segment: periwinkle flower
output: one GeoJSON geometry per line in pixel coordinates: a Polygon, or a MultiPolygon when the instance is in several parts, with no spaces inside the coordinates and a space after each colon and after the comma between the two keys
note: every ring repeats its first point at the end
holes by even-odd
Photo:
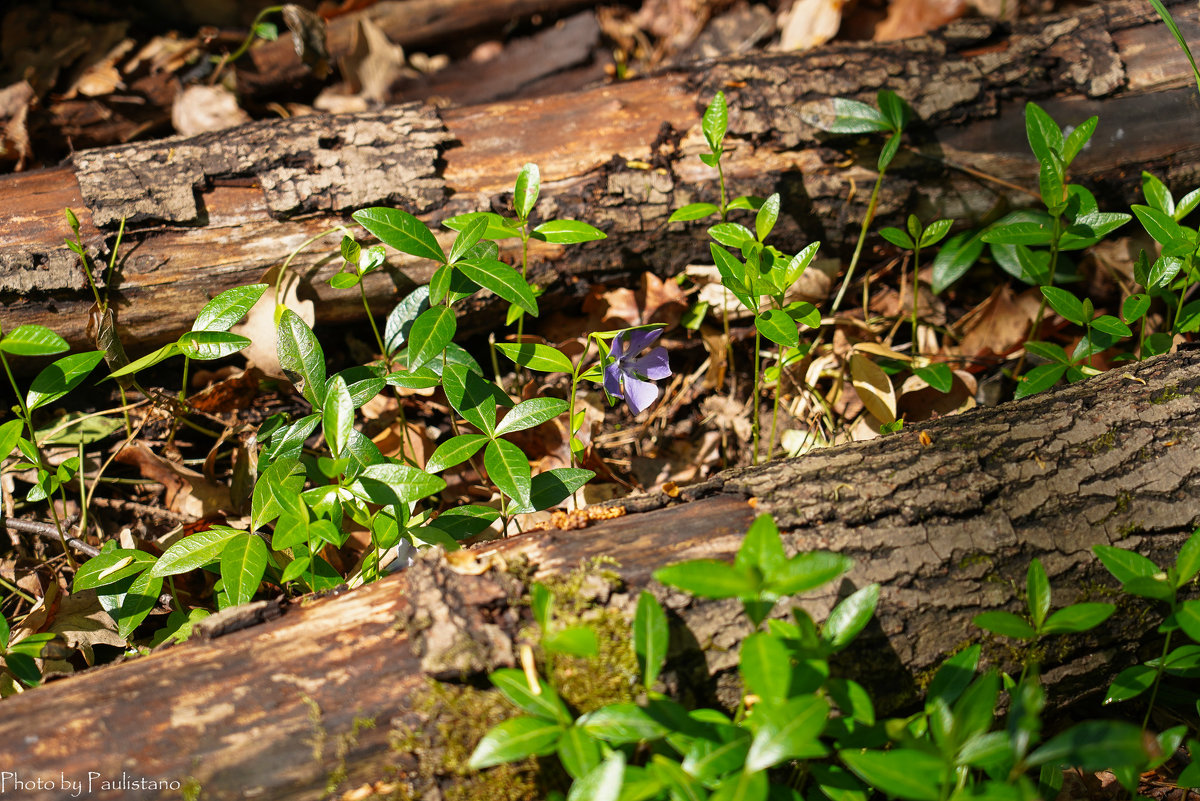
{"type": "Polygon", "coordinates": [[[667,350],[661,346],[655,347],[643,356],[638,355],[657,341],[663,328],[620,331],[613,339],[609,356],[611,360],[604,370],[604,388],[612,396],[626,400],[631,411],[636,415],[651,405],[659,396],[659,388],[652,382],[671,376],[667,350]]]}

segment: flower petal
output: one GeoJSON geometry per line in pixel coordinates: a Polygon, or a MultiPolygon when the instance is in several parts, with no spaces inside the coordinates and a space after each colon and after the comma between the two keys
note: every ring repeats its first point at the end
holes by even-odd
{"type": "Polygon", "coordinates": [[[655,402],[659,394],[659,388],[654,383],[637,379],[627,375],[624,380],[625,398],[632,413],[636,415],[655,402]]]}
{"type": "Polygon", "coordinates": [[[614,362],[605,368],[603,383],[605,390],[612,396],[624,399],[624,394],[621,387],[621,372],[619,363],[614,362]]]}
{"type": "Polygon", "coordinates": [[[626,374],[633,373],[640,377],[655,380],[668,378],[671,374],[667,350],[662,347],[657,347],[644,356],[634,360],[624,366],[626,374]]]}
{"type": "Polygon", "coordinates": [[[609,355],[613,360],[619,362],[626,356],[625,351],[625,345],[623,341],[623,336],[628,332],[622,331],[617,333],[611,343],[609,355]]]}
{"type": "Polygon", "coordinates": [[[655,328],[632,331],[629,337],[628,354],[635,355],[656,342],[663,332],[664,328],[655,328]]]}

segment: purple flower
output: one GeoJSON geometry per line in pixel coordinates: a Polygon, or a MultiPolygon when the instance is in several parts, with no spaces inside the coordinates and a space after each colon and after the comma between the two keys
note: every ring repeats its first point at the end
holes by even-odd
{"type": "Polygon", "coordinates": [[[611,361],[604,369],[604,386],[609,395],[626,400],[631,411],[636,415],[652,404],[659,396],[659,388],[652,382],[671,376],[667,351],[663,346],[655,347],[643,356],[637,355],[657,341],[664,329],[620,331],[613,339],[609,356],[611,361]],[[628,346],[624,339],[628,333],[628,346]]]}

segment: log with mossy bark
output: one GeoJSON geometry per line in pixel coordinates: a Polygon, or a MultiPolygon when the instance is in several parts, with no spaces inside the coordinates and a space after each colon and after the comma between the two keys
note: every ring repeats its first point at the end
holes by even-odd
{"type": "MultiPolygon", "coordinates": [[[[1026,656],[1042,659],[1051,710],[1098,714],[1098,694],[1121,668],[1158,653],[1157,610],[1121,595],[1090,549],[1097,543],[1129,548],[1167,566],[1196,525],[1200,498],[1200,351],[1191,349],[1020,401],[923,424],[923,428],[722,474],[678,494],[631,497],[615,507],[625,513],[582,530],[531,532],[448,558],[430,551],[401,574],[334,597],[289,602],[280,617],[270,601],[241,630],[228,622],[207,631],[209,638],[74,676],[2,701],[0,763],[25,781],[70,779],[177,781],[202,790],[204,798],[318,799],[374,789],[385,796],[433,798],[450,784],[468,785],[487,798],[487,778],[468,774],[462,764],[479,737],[508,710],[496,695],[481,692],[488,670],[511,666],[532,622],[525,593],[533,578],[559,587],[560,607],[600,628],[603,658],[597,663],[558,662],[564,694],[581,707],[628,696],[636,678],[626,620],[642,588],[656,593],[672,616],[672,646],[664,681],[680,697],[732,707],[738,698],[737,653],[750,627],[735,601],[697,601],[652,581],[653,570],[695,557],[731,560],[756,515],[773,514],[788,552],[826,548],[852,557],[856,565],[838,582],[797,600],[818,620],[847,594],[876,581],[883,587],[875,619],[837,662],[836,671],[869,687],[880,715],[900,711],[917,701],[921,686],[945,657],[974,642],[982,642],[986,663],[1014,671],[1026,656]],[[1032,649],[986,634],[971,624],[974,614],[993,609],[1023,610],[1024,573],[1035,556],[1049,573],[1055,608],[1084,600],[1117,602],[1118,614],[1089,635],[1046,637],[1032,649]]],[[[543,797],[533,764],[500,773],[502,782],[530,782],[528,798],[543,797]]],[[[149,799],[163,793],[127,788],[92,792],[95,799],[149,799]]],[[[25,792],[27,799],[65,798],[60,790],[25,792]]]]}
{"type": "MultiPolygon", "coordinates": [[[[1007,25],[980,19],[959,21],[926,37],[893,43],[831,45],[802,55],[757,55],[703,64],[576,93],[441,111],[407,105],[368,113],[261,122],[215,134],[79,152],[69,166],[0,178],[0,313],[6,327],[24,323],[48,324],[77,346],[85,344],[91,294],[76,258],[61,242],[69,233],[62,209],[78,212],[86,245],[100,255],[112,246],[122,217],[128,225],[114,275],[104,277],[125,339],[145,347],[176,339],[208,299],[228,287],[255,282],[310,237],[350,221],[353,209],[391,204],[414,212],[434,228],[454,213],[509,208],[511,185],[523,162],[538,162],[545,182],[536,217],[581,219],[606,231],[608,239],[569,247],[532,242],[530,278],[545,289],[544,308],[578,302],[596,282],[629,286],[643,270],[667,276],[709,258],[705,221],[668,225],[670,211],[691,202],[717,200],[715,173],[695,157],[704,150],[699,116],[717,89],[728,96],[730,118],[725,170],[731,195],[781,193],[784,213],[772,241],[787,252],[821,239],[825,256],[844,261],[854,246],[874,177],[879,137],[829,138],[794,113],[804,104],[843,95],[873,100],[876,90],[889,87],[911,103],[918,117],[889,173],[879,203],[880,224],[895,223],[909,212],[976,223],[1006,208],[1036,204],[1036,167],[1025,142],[1022,106],[1032,98],[1067,126],[1100,114],[1100,128],[1073,167],[1073,178],[1095,190],[1103,210],[1121,210],[1140,199],[1140,170],[1152,169],[1178,192],[1200,183],[1200,141],[1188,135],[1200,121],[1190,67],[1150,8],[1130,0],[1007,25]]],[[[320,323],[360,320],[364,312],[357,292],[331,289],[324,282],[336,268],[337,232],[301,253],[291,265],[312,282],[320,323]]],[[[384,314],[408,289],[428,281],[434,265],[391,253],[388,272],[372,275],[365,285],[376,314],[384,314]]],[[[504,319],[498,300],[478,296],[462,304],[462,331],[493,329],[504,319]]],[[[1171,5],[1185,36],[1195,34],[1200,13],[1192,3],[1171,5]]],[[[504,258],[520,258],[510,241],[504,258]]]]}

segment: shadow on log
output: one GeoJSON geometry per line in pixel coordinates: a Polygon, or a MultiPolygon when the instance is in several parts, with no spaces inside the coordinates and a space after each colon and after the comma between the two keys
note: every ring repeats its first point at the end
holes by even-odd
{"type": "MultiPolygon", "coordinates": [[[[570,248],[534,243],[530,277],[545,289],[545,309],[577,301],[596,283],[629,284],[646,269],[666,277],[709,257],[705,222],[667,226],[670,211],[691,202],[716,199],[715,175],[695,157],[704,150],[698,117],[716,90],[726,91],[731,112],[725,169],[733,195],[781,193],[784,213],[771,241],[787,253],[820,239],[824,255],[846,259],[864,214],[880,142],[870,137],[826,138],[795,113],[805,103],[837,96],[871,98],[884,86],[910,101],[920,118],[883,185],[879,225],[895,223],[908,212],[975,222],[1010,207],[1031,205],[1036,195],[1036,164],[1027,149],[1023,126],[1023,101],[1035,98],[1066,125],[1100,114],[1100,129],[1074,165],[1073,179],[1094,189],[1104,210],[1119,211],[1140,199],[1140,170],[1152,169],[1177,190],[1200,184],[1200,142],[1182,135],[1200,123],[1191,69],[1149,6],[1131,0],[1088,7],[1065,17],[1027,19],[1010,27],[981,20],[961,20],[926,37],[890,43],[836,45],[803,54],[745,57],[670,71],[646,79],[542,98],[444,110],[405,106],[368,113],[262,122],[189,140],[178,138],[77,153],[71,166],[0,178],[0,312],[7,326],[47,323],[76,346],[84,344],[91,297],[82,270],[62,242],[69,233],[62,209],[77,211],[87,246],[100,255],[112,246],[120,217],[130,220],[116,275],[108,277],[124,340],[145,347],[176,339],[207,300],[229,287],[256,282],[308,238],[348,221],[355,208],[382,204],[402,206],[436,227],[449,215],[509,206],[512,182],[524,161],[538,162],[545,182],[536,215],[584,220],[606,231],[608,239],[570,248]]],[[[334,233],[292,262],[313,283],[320,324],[362,319],[358,293],[329,289],[340,233],[334,233]]],[[[384,315],[403,292],[429,280],[432,266],[393,253],[389,275],[371,275],[365,286],[376,313],[384,315]]],[[[464,303],[463,333],[498,327],[505,304],[479,296],[464,303]]],[[[1197,38],[1200,12],[1191,2],[1171,5],[1185,37],[1197,38]]]]}
{"type": "MultiPolygon", "coordinates": [[[[531,620],[521,596],[527,580],[563,574],[598,556],[616,559],[621,582],[597,593],[606,608],[630,612],[639,590],[649,587],[675,616],[676,643],[693,642],[691,653],[674,649],[668,671],[702,658],[716,677],[716,695],[728,702],[736,692],[735,654],[749,629],[734,603],[693,601],[650,580],[654,568],[691,558],[731,559],[755,515],[773,513],[789,550],[830,549],[851,555],[857,563],[838,588],[799,599],[819,621],[839,597],[873,581],[883,585],[876,621],[852,647],[839,667],[871,688],[882,712],[912,704],[918,680],[967,643],[982,640],[987,659],[1011,669],[1016,652],[969,624],[975,613],[998,608],[1018,609],[1028,560],[1041,558],[1052,580],[1055,607],[1082,600],[1115,600],[1115,585],[1089,551],[1095,543],[1115,544],[1168,564],[1197,523],[1200,506],[1200,351],[1188,350],[1017,402],[930,422],[924,428],[720,475],[673,498],[646,495],[623,500],[623,515],[580,531],[533,532],[488,546],[452,563],[431,551],[407,571],[338,597],[292,602],[283,615],[237,631],[233,625],[164,652],[79,675],[5,700],[0,725],[0,764],[24,780],[128,780],[125,787],[91,793],[97,799],[149,799],[164,793],[127,786],[137,780],[189,782],[208,798],[316,799],[370,787],[411,790],[417,798],[435,792],[403,744],[395,751],[389,733],[395,724],[426,733],[452,728],[471,746],[486,725],[439,718],[444,707],[427,703],[430,677],[479,688],[489,670],[513,663],[514,645],[531,620]]],[[[1096,696],[1119,669],[1152,653],[1154,630],[1124,601],[1112,621],[1088,636],[1047,639],[1044,659],[1050,704],[1060,709],[1096,696]]],[[[715,691],[677,673],[670,681],[683,692],[710,695],[715,691]]],[[[70,794],[52,788],[22,793],[28,799],[66,798],[70,794]]]]}

